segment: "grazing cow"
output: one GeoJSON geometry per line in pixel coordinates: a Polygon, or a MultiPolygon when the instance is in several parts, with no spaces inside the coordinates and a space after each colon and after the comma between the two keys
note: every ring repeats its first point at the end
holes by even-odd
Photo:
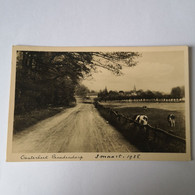
{"type": "Polygon", "coordinates": [[[170,127],[175,127],[175,115],[173,114],[169,114],[167,118],[167,119],[169,123],[170,127]]]}
{"type": "Polygon", "coordinates": [[[136,115],[134,118],[135,122],[136,122],[144,126],[148,125],[148,117],[145,115],[136,115]]]}
{"type": "Polygon", "coordinates": [[[147,110],[147,106],[143,106],[143,109],[146,110],[147,110]]]}

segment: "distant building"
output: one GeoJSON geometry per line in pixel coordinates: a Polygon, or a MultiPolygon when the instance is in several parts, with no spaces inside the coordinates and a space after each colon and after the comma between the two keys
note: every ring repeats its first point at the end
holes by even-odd
{"type": "Polygon", "coordinates": [[[137,92],[135,84],[134,87],[132,91],[131,92],[132,97],[133,96],[137,96],[137,92]]]}
{"type": "Polygon", "coordinates": [[[125,92],[123,91],[119,91],[119,95],[124,96],[125,94],[125,92]]]}
{"type": "Polygon", "coordinates": [[[134,83],[134,87],[133,91],[136,92],[136,87],[134,83]]]}
{"type": "Polygon", "coordinates": [[[132,93],[130,91],[126,91],[128,92],[125,92],[125,95],[130,97],[132,93]]]}
{"type": "Polygon", "coordinates": [[[124,95],[129,97],[133,96],[137,96],[138,94],[137,93],[136,86],[134,84],[133,90],[124,92],[124,95]]]}

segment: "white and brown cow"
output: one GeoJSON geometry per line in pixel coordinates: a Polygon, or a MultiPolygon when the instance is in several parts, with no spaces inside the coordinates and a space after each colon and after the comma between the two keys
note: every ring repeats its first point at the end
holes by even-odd
{"type": "Polygon", "coordinates": [[[168,122],[170,126],[171,127],[175,127],[175,115],[173,114],[169,114],[167,118],[168,122]]]}
{"type": "Polygon", "coordinates": [[[145,115],[138,115],[134,116],[135,123],[136,122],[144,126],[148,125],[148,117],[145,115]]]}

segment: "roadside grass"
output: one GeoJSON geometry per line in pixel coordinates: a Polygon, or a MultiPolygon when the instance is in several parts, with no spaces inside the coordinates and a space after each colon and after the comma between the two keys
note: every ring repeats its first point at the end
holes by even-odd
{"type": "Polygon", "coordinates": [[[141,107],[135,107],[121,108],[110,105],[108,106],[104,106],[107,107],[113,108],[113,110],[119,111],[117,112],[124,115],[127,117],[134,118],[132,117],[138,114],[143,114],[148,116],[148,122],[151,126],[162,129],[168,132],[180,137],[185,138],[185,118],[183,113],[179,111],[173,111],[161,109],[153,108],[149,108],[146,110],[145,110],[141,107]],[[176,122],[175,127],[170,127],[168,122],[167,120],[167,116],[171,113],[173,113],[174,114],[176,118],[176,122]]]}
{"type": "Polygon", "coordinates": [[[13,133],[16,133],[25,129],[35,124],[40,121],[55,115],[60,112],[64,110],[66,108],[62,107],[53,107],[55,108],[50,107],[50,108],[38,110],[34,110],[30,112],[23,114],[18,114],[14,116],[14,128],[13,133]]]}

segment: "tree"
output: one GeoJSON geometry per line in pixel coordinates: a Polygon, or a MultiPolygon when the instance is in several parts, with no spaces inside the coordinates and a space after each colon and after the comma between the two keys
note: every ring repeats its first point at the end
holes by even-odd
{"type": "Polygon", "coordinates": [[[90,54],[93,56],[93,60],[91,64],[92,65],[91,68],[101,67],[111,71],[116,75],[120,75],[122,74],[122,70],[121,72],[123,66],[131,67],[136,66],[138,62],[135,60],[142,55],[141,54],[137,52],[94,52],[90,54]]]}
{"type": "Polygon", "coordinates": [[[48,105],[57,106],[67,106],[71,104],[71,102],[76,101],[74,96],[76,87],[79,84],[80,80],[90,75],[97,70],[97,67],[101,67],[109,70],[113,72],[113,74],[120,75],[122,74],[122,67],[125,66],[131,67],[137,65],[136,58],[140,56],[140,54],[136,52],[53,52],[17,51],[16,75],[16,79],[15,112],[24,112],[32,110],[38,108],[47,107],[48,105]]]}
{"type": "Polygon", "coordinates": [[[183,86],[181,87],[176,87],[172,88],[171,93],[171,97],[174,98],[183,98],[184,96],[184,87],[183,86]]]}
{"type": "Polygon", "coordinates": [[[89,92],[90,91],[86,86],[82,85],[79,84],[79,86],[78,84],[75,90],[75,94],[83,98],[87,97],[87,95],[89,92]]]}

